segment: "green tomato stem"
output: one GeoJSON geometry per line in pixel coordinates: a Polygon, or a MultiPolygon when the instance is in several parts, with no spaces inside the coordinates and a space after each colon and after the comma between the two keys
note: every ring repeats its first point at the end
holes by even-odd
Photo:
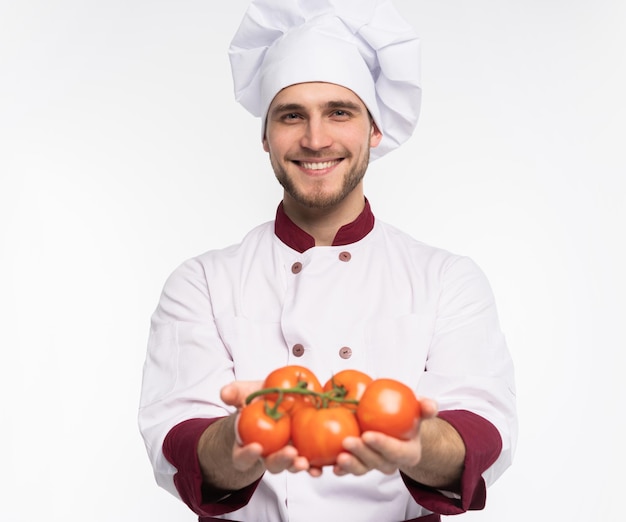
{"type": "Polygon", "coordinates": [[[317,407],[327,408],[329,402],[335,402],[345,404],[351,404],[358,405],[359,400],[351,399],[345,399],[346,392],[344,388],[337,387],[327,392],[316,392],[307,388],[307,382],[299,382],[296,386],[289,388],[281,388],[275,387],[258,390],[247,396],[245,403],[248,404],[257,397],[272,394],[279,394],[272,411],[278,412],[277,408],[283,400],[285,394],[306,395],[314,398],[316,403],[317,407]]]}
{"type": "Polygon", "coordinates": [[[264,408],[267,415],[275,421],[280,420],[284,415],[284,413],[280,412],[278,408],[283,399],[283,395],[282,391],[279,391],[279,396],[277,400],[271,408],[266,399],[265,403],[264,408]]]}

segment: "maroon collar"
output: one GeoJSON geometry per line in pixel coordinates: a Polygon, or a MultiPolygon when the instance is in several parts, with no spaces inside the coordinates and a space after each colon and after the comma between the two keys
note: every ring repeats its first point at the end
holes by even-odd
{"type": "MultiPolygon", "coordinates": [[[[314,238],[295,224],[287,215],[284,210],[282,201],[277,210],[275,224],[275,233],[280,240],[291,248],[301,253],[315,246],[315,242],[314,238]]],[[[363,210],[359,216],[352,222],[341,227],[338,231],[331,245],[336,246],[347,245],[358,241],[362,239],[373,229],[374,223],[374,216],[368,201],[365,198],[365,205],[363,210]]]]}

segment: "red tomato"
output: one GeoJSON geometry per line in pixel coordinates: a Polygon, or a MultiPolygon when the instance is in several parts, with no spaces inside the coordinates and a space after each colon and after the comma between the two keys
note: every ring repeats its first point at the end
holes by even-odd
{"type": "Polygon", "coordinates": [[[343,451],[342,442],[346,436],[360,436],[360,430],[354,413],[345,408],[325,408],[319,409],[310,407],[300,409],[292,419],[292,443],[298,450],[299,454],[307,458],[312,466],[319,467],[335,464],[337,455],[343,451]]]}
{"type": "Polygon", "coordinates": [[[243,408],[240,412],[237,424],[237,429],[241,442],[245,445],[254,442],[261,444],[263,451],[262,455],[266,456],[283,448],[290,441],[291,427],[291,418],[285,409],[281,406],[276,407],[274,402],[261,399],[251,403],[243,408]]]}
{"type": "MultiPolygon", "coordinates": [[[[284,366],[273,371],[266,377],[263,388],[295,388],[300,386],[318,393],[322,393],[322,388],[320,383],[316,376],[308,369],[302,366],[294,365],[284,366]]],[[[293,414],[300,408],[304,406],[311,406],[316,404],[316,399],[309,395],[301,395],[294,393],[284,393],[282,404],[286,410],[293,414]]],[[[278,400],[278,394],[269,394],[265,396],[272,400],[278,400]]]]}
{"type": "Polygon", "coordinates": [[[409,439],[414,429],[416,421],[421,417],[421,405],[410,388],[402,383],[392,379],[376,379],[368,385],[361,398],[356,412],[357,420],[362,431],[377,431],[401,439],[409,439]]]}
{"type": "MultiPolygon", "coordinates": [[[[324,392],[329,392],[334,390],[338,397],[344,399],[354,400],[359,401],[368,384],[372,383],[372,378],[368,375],[360,371],[349,369],[343,370],[334,375],[324,386],[324,392]]],[[[355,411],[358,405],[347,403],[333,402],[329,405],[334,406],[339,405],[355,411]]]]}

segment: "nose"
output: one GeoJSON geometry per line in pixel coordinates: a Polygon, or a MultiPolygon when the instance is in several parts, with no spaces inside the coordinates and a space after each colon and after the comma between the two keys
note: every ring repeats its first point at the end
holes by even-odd
{"type": "Polygon", "coordinates": [[[310,150],[320,150],[332,146],[333,140],[330,131],[322,118],[310,118],[307,122],[301,140],[301,146],[310,150]]]}

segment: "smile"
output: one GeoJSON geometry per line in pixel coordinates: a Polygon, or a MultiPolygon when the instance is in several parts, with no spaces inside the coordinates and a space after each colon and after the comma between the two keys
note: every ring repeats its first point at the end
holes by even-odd
{"type": "Polygon", "coordinates": [[[333,161],[317,162],[308,162],[302,161],[298,164],[303,168],[309,170],[321,170],[330,168],[340,163],[341,160],[331,160],[333,161]]]}

